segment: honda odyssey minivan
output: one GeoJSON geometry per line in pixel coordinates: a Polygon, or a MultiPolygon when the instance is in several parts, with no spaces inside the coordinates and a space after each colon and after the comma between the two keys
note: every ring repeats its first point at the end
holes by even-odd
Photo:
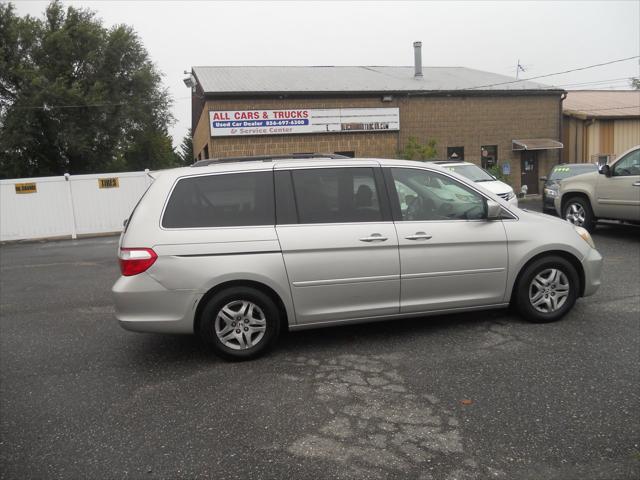
{"type": "Polygon", "coordinates": [[[588,232],[563,220],[519,209],[474,182],[436,164],[386,159],[350,159],[336,156],[310,155],[243,158],[199,161],[194,166],[159,172],[155,180],[132,213],[121,236],[118,252],[122,274],[112,289],[120,326],[132,331],[198,334],[220,355],[230,359],[255,358],[273,345],[282,328],[299,329],[514,306],[527,321],[550,322],[565,316],[579,297],[594,294],[600,283],[601,258],[588,232]]]}

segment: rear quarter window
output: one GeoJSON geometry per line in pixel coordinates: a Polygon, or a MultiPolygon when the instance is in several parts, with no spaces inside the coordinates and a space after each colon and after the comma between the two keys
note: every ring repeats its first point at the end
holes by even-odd
{"type": "Polygon", "coordinates": [[[162,227],[167,228],[194,228],[275,225],[275,218],[273,176],[273,172],[250,172],[246,173],[207,175],[180,179],[173,189],[162,218],[162,227]]]}

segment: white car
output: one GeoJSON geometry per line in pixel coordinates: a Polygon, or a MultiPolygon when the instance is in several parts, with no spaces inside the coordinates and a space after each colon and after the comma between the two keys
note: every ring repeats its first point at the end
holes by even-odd
{"type": "Polygon", "coordinates": [[[498,180],[485,170],[470,162],[454,161],[436,161],[436,163],[447,169],[465,177],[477,183],[481,183],[483,187],[507,201],[511,206],[518,207],[518,202],[517,197],[512,187],[505,183],[498,180]]]}

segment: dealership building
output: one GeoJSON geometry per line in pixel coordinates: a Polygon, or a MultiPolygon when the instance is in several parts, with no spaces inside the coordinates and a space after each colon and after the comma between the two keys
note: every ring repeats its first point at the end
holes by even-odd
{"type": "Polygon", "coordinates": [[[421,67],[420,43],[414,45],[416,64],[410,67],[330,66],[272,67],[221,67],[207,66],[193,67],[190,77],[184,81],[192,87],[192,125],[194,153],[197,159],[268,154],[305,153],[337,153],[353,157],[377,157],[396,158],[412,136],[423,145],[435,140],[437,159],[460,159],[486,167],[498,165],[516,189],[526,184],[528,193],[538,193],[539,177],[560,161],[563,90],[528,81],[518,81],[506,76],[460,67],[421,67]]]}

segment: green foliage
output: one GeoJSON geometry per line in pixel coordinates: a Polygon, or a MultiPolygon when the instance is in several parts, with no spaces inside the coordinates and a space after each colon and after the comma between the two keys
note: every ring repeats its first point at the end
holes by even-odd
{"type": "Polygon", "coordinates": [[[169,110],[171,101],[161,82],[161,75],[151,61],[141,41],[131,27],[121,25],[105,28],[92,11],[70,7],[65,10],[59,0],[54,0],[47,7],[43,18],[17,17],[11,4],[0,4],[0,149],[0,177],[15,177],[89,173],[93,172],[150,168],[155,169],[173,166],[179,161],[173,150],[167,128],[173,120],[169,110]]]}
{"type": "Polygon", "coordinates": [[[416,160],[423,161],[433,159],[437,156],[436,140],[432,139],[428,140],[427,144],[422,144],[414,137],[409,137],[409,138],[403,150],[399,152],[399,158],[407,160],[416,160]]]}
{"type": "Polygon", "coordinates": [[[631,88],[636,90],[640,90],[640,77],[633,77],[635,78],[631,78],[630,81],[631,88]]]}
{"type": "Polygon", "coordinates": [[[492,176],[496,177],[497,180],[501,181],[510,185],[512,185],[510,177],[510,175],[507,175],[503,174],[502,169],[496,164],[486,169],[492,176]]]}
{"type": "Polygon", "coordinates": [[[182,142],[177,153],[179,159],[181,164],[186,166],[191,165],[194,161],[192,131],[193,130],[189,129],[182,142]]]}

